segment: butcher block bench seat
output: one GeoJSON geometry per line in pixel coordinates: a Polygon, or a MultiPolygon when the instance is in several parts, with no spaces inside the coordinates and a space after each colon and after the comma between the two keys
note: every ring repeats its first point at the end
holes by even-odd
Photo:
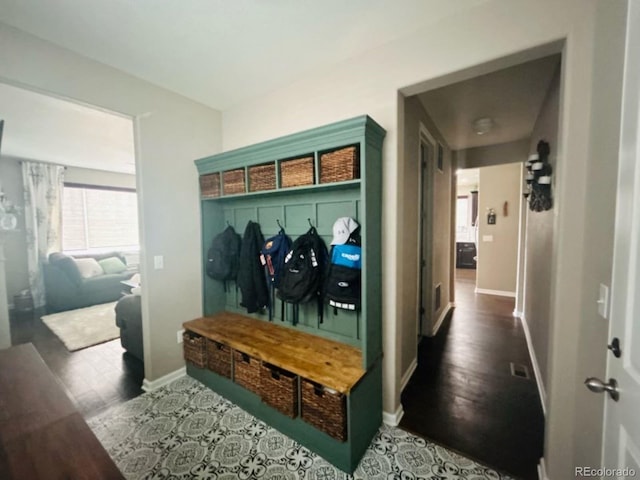
{"type": "Polygon", "coordinates": [[[351,390],[365,374],[361,351],[352,346],[249,317],[231,312],[221,312],[209,317],[204,317],[186,322],[182,325],[186,330],[228,346],[238,351],[344,394],[348,394],[351,390]]]}

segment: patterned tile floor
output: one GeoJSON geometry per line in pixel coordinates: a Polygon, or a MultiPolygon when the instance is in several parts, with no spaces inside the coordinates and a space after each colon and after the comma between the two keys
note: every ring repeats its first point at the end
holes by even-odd
{"type": "Polygon", "coordinates": [[[160,389],[140,396],[91,419],[87,422],[127,479],[202,479],[233,480],[237,479],[322,480],[344,479],[383,480],[485,480],[510,479],[495,471],[397,428],[382,426],[352,477],[343,473],[318,456],[246,412],[190,377],[184,377],[160,389]]]}

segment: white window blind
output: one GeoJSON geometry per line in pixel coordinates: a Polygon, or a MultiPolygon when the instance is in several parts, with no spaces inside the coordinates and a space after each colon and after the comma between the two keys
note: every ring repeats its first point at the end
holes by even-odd
{"type": "Polygon", "coordinates": [[[127,250],[137,249],[139,244],[138,233],[137,196],[134,191],[114,190],[80,186],[69,186],[65,185],[63,197],[62,239],[64,251],[108,250],[112,249],[127,250]]]}

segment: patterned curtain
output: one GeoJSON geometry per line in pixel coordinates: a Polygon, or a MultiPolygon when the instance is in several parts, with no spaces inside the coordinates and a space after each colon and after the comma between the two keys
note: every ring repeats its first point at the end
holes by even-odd
{"type": "Polygon", "coordinates": [[[42,264],[47,260],[49,253],[61,250],[61,219],[62,210],[61,205],[63,186],[64,167],[57,165],[24,161],[22,167],[25,201],[25,222],[27,241],[28,267],[30,288],[34,301],[34,306],[40,307],[45,305],[45,296],[42,264]]]}

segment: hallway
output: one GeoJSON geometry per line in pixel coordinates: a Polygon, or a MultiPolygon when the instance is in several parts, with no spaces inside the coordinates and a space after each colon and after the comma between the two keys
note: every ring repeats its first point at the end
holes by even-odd
{"type": "Polygon", "coordinates": [[[514,302],[511,298],[474,293],[475,281],[475,270],[457,269],[456,274],[456,307],[446,319],[435,337],[424,337],[419,347],[417,368],[401,397],[405,413],[400,426],[495,468],[526,480],[537,480],[537,464],[542,454],[544,418],[526,343],[525,333],[519,319],[513,317],[514,302]],[[510,362],[527,368],[529,379],[512,375],[510,362]]]}

